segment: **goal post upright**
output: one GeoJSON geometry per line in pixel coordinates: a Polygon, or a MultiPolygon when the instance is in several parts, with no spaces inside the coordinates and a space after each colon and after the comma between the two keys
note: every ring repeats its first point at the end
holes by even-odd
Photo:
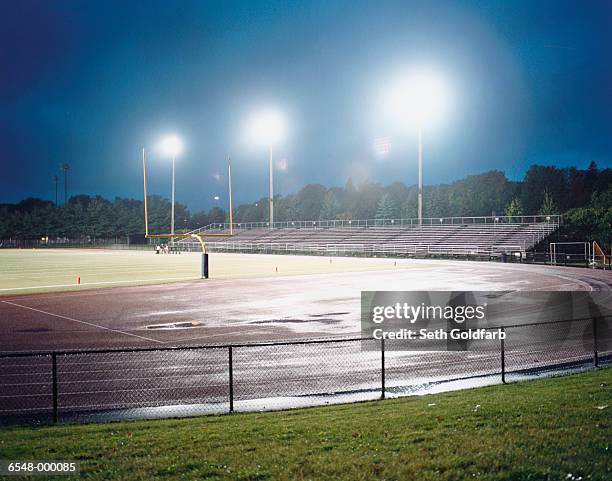
{"type": "Polygon", "coordinates": [[[197,239],[200,244],[202,250],[201,263],[201,278],[206,280],[209,276],[209,262],[207,248],[204,237],[230,237],[233,235],[232,224],[232,213],[231,208],[232,204],[231,177],[231,162],[228,156],[228,181],[229,195],[230,217],[230,234],[217,233],[197,234],[195,233],[181,234],[172,233],[168,234],[149,234],[148,217],[147,188],[146,163],[146,151],[144,146],[142,150],[143,174],[144,213],[145,231],[145,239],[154,239],[167,238],[171,239],[180,238],[192,238],[197,239]]]}

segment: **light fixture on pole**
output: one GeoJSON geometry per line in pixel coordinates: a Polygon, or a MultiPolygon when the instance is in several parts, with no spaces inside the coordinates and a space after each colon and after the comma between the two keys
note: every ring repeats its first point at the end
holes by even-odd
{"type": "Polygon", "coordinates": [[[67,204],[68,194],[68,172],[70,169],[70,165],[66,163],[62,163],[61,167],[64,173],[64,204],[67,204]]]}
{"type": "MultiPolygon", "coordinates": [[[[175,135],[170,135],[162,139],[160,146],[163,153],[172,158],[172,176],[171,199],[171,235],[174,235],[175,221],[175,166],[176,156],[182,152],[183,147],[181,139],[175,135]]],[[[171,236],[171,243],[174,244],[174,238],[171,236]]]]}
{"type": "Polygon", "coordinates": [[[398,77],[387,92],[385,104],[385,110],[392,113],[393,120],[403,128],[416,129],[418,134],[418,216],[419,226],[423,223],[423,131],[441,120],[447,112],[449,101],[447,87],[441,77],[427,70],[415,70],[406,72],[398,77]]]}
{"type": "Polygon", "coordinates": [[[279,112],[271,109],[260,111],[260,112],[252,118],[249,128],[251,139],[257,143],[268,146],[269,158],[269,220],[270,228],[273,228],[274,217],[273,192],[273,147],[279,143],[283,138],[285,134],[285,123],[283,115],[279,112]]]}

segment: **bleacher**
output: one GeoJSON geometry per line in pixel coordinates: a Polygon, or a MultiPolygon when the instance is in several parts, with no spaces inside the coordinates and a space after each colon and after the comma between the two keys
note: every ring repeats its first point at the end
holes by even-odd
{"type": "MultiPolygon", "coordinates": [[[[210,238],[206,244],[211,251],[320,253],[325,254],[362,254],[366,255],[389,254],[420,256],[484,256],[523,255],[545,239],[559,227],[560,216],[523,216],[519,217],[460,217],[424,219],[421,225],[414,219],[331,221],[301,221],[274,223],[273,229],[266,223],[234,223],[232,227],[233,235],[227,238],[210,238]]],[[[229,234],[229,224],[212,224],[193,232],[201,234],[212,233],[229,234]]],[[[198,248],[193,240],[186,239],[179,242],[186,248],[198,248]]]]}

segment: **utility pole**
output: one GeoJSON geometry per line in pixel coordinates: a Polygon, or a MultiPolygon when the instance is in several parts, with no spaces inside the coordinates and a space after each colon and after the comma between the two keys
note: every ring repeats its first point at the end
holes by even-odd
{"type": "Polygon", "coordinates": [[[55,191],[55,205],[57,208],[58,204],[58,176],[56,175],[54,175],[55,191]]]}
{"type": "Polygon", "coordinates": [[[68,193],[67,182],[67,174],[69,169],[70,171],[70,167],[69,164],[65,163],[63,164],[62,165],[62,169],[64,172],[64,188],[65,200],[64,204],[67,204],[68,193]]]}
{"type": "Polygon", "coordinates": [[[418,221],[420,227],[423,222],[423,161],[422,134],[422,130],[423,129],[419,128],[418,135],[418,221]]]}
{"type": "Polygon", "coordinates": [[[272,146],[270,143],[269,148],[269,225],[270,229],[273,229],[274,217],[273,209],[274,207],[274,203],[273,196],[274,198],[273,189],[273,155],[272,146]]]}

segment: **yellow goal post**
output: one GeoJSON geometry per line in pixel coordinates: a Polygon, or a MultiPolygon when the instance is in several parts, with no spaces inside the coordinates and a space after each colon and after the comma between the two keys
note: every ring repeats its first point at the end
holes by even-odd
{"type": "Polygon", "coordinates": [[[232,202],[231,164],[231,158],[227,157],[228,167],[228,181],[229,203],[229,233],[197,233],[151,234],[149,232],[148,214],[147,189],[146,151],[144,146],[142,150],[143,174],[144,215],[145,229],[145,238],[157,239],[162,238],[174,239],[175,238],[193,238],[198,240],[202,249],[201,266],[201,278],[209,278],[208,259],[208,253],[206,245],[205,238],[212,237],[233,237],[232,202]]]}

